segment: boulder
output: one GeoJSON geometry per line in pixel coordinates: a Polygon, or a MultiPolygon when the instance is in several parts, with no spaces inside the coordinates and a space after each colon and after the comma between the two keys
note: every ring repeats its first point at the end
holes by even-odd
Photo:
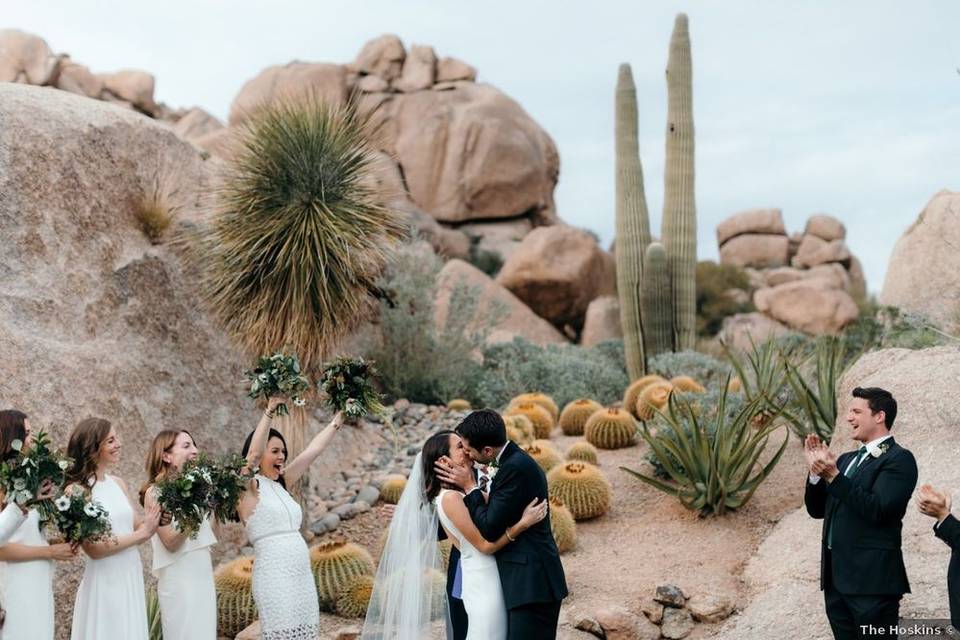
{"type": "Polygon", "coordinates": [[[718,336],[722,342],[737,350],[748,351],[751,347],[751,340],[756,344],[761,344],[766,341],[790,333],[789,327],[759,312],[734,314],[725,318],[718,336]]]}
{"type": "Polygon", "coordinates": [[[186,140],[193,140],[214,132],[224,129],[224,125],[216,118],[204,110],[198,107],[192,108],[174,124],[173,129],[177,135],[186,140]]]}
{"type": "Polygon", "coordinates": [[[833,287],[829,281],[813,278],[760,289],[754,293],[754,304],[758,311],[766,314],[793,329],[813,334],[835,334],[845,326],[855,321],[859,315],[859,308],[849,293],[842,289],[833,287]]]}
{"type": "Polygon", "coordinates": [[[0,34],[0,82],[16,82],[37,85],[48,85],[54,80],[57,69],[57,58],[42,38],[16,29],[1,29],[0,34]]]}
{"type": "Polygon", "coordinates": [[[588,304],[598,296],[612,294],[615,286],[615,267],[612,257],[598,246],[594,238],[583,230],[563,225],[536,228],[527,235],[516,250],[504,264],[497,278],[497,282],[511,291],[541,317],[561,328],[568,325],[578,331],[582,326],[588,304]]]}
{"type": "Polygon", "coordinates": [[[450,57],[444,57],[437,64],[436,83],[444,82],[467,81],[472,82],[476,80],[477,72],[474,67],[458,59],[450,57]]]}
{"type": "Polygon", "coordinates": [[[607,340],[621,339],[623,335],[621,322],[619,301],[616,296],[601,296],[590,302],[586,312],[583,329],[581,335],[581,346],[588,347],[607,340]]]}
{"type": "Polygon", "coordinates": [[[826,241],[814,235],[805,234],[795,255],[791,260],[792,266],[800,268],[809,268],[817,265],[835,262],[850,265],[851,254],[842,240],[834,240],[826,241]]]}
{"type": "Polygon", "coordinates": [[[433,48],[429,46],[413,45],[410,50],[404,62],[401,77],[396,81],[395,86],[399,91],[407,93],[429,89],[435,81],[437,69],[437,58],[433,48]]]}
{"type": "Polygon", "coordinates": [[[660,630],[662,637],[668,640],[681,640],[690,635],[694,628],[694,621],[689,611],[685,609],[678,609],[667,607],[664,610],[660,630]]]}
{"type": "Polygon", "coordinates": [[[428,214],[424,212],[411,202],[405,199],[396,201],[392,204],[394,208],[406,214],[413,232],[431,245],[436,254],[446,259],[455,258],[465,260],[469,259],[471,252],[471,241],[468,235],[461,231],[447,228],[441,225],[428,214]]]}
{"type": "Polygon", "coordinates": [[[99,75],[104,83],[105,89],[118,99],[129,103],[136,108],[152,116],[156,113],[157,105],[154,99],[154,93],[155,81],[153,75],[140,70],[123,70],[115,73],[99,75]]]}
{"type": "Polygon", "coordinates": [[[805,225],[804,235],[812,235],[827,241],[838,240],[844,240],[846,236],[846,230],[844,224],[836,218],[825,214],[817,214],[810,217],[805,225]]]}
{"type": "Polygon", "coordinates": [[[463,224],[457,227],[471,238],[476,240],[478,250],[491,252],[498,255],[503,262],[509,259],[521,242],[533,229],[533,224],[527,217],[499,222],[483,222],[463,224]]]}
{"type": "Polygon", "coordinates": [[[801,280],[806,277],[806,271],[788,266],[784,266],[767,270],[763,272],[764,286],[775,286],[789,282],[793,282],[801,280]]]}
{"type": "Polygon", "coordinates": [[[598,610],[594,617],[601,627],[607,640],[657,640],[660,636],[660,629],[644,617],[637,615],[622,607],[613,606],[598,610]]]}
{"type": "MultiPolygon", "coordinates": [[[[514,337],[519,336],[538,344],[563,343],[567,342],[563,335],[548,322],[538,316],[508,290],[495,282],[483,272],[463,260],[453,259],[446,263],[438,276],[437,283],[436,320],[438,326],[443,326],[448,315],[450,295],[454,287],[461,283],[465,286],[476,288],[476,294],[480,301],[478,308],[479,312],[489,312],[495,304],[504,307],[505,317],[496,325],[488,338],[488,344],[512,341],[514,337]]],[[[483,322],[485,316],[477,319],[483,322]]]]}
{"type": "Polygon", "coordinates": [[[477,219],[490,220],[530,215],[536,224],[550,224],[556,220],[553,193],[559,170],[559,157],[553,141],[517,103],[492,86],[459,81],[452,91],[421,91],[409,94],[362,94],[361,109],[369,112],[381,135],[383,150],[400,163],[412,201],[440,221],[457,224],[477,219]]]}
{"type": "MultiPolygon", "coordinates": [[[[853,449],[848,426],[844,419],[854,386],[878,386],[889,390],[898,401],[898,414],[893,430],[896,441],[912,451],[920,470],[920,483],[929,482],[939,489],[956,489],[960,484],[960,467],[956,463],[956,452],[960,447],[960,404],[943,401],[956,393],[956,381],[960,379],[960,347],[950,346],[920,350],[890,349],[871,352],[861,357],[843,376],[838,389],[838,420],[831,448],[837,453],[853,449]]],[[[751,596],[749,603],[739,614],[730,618],[715,637],[725,640],[775,637],[826,640],[832,637],[823,609],[823,598],[819,588],[820,541],[822,522],[809,517],[802,506],[779,521],[748,562],[744,574],[751,596]]],[[[903,551],[912,589],[901,602],[902,618],[924,619],[949,617],[947,587],[945,574],[950,555],[950,549],[933,535],[931,519],[919,513],[914,503],[910,502],[903,523],[903,551]]]]}
{"type": "Polygon", "coordinates": [[[786,233],[781,210],[777,208],[757,209],[744,211],[731,216],[719,223],[716,229],[718,246],[722,247],[727,241],[738,236],[750,234],[785,235],[786,233]]]}
{"type": "Polygon", "coordinates": [[[866,300],[867,296],[867,285],[862,265],[856,256],[851,256],[850,264],[848,274],[850,281],[849,291],[856,301],[861,301],[866,300]]]}
{"type": "Polygon", "coordinates": [[[406,52],[400,39],[396,35],[386,34],[366,43],[355,60],[354,66],[361,75],[375,75],[389,82],[400,77],[406,56],[406,52]]]}
{"type": "Polygon", "coordinates": [[[241,124],[251,113],[264,104],[279,99],[293,99],[306,95],[315,95],[334,104],[344,102],[347,96],[346,69],[341,65],[321,63],[292,62],[287,64],[268,67],[259,74],[245,83],[231,105],[229,116],[229,125],[241,124]]]}
{"type": "Polygon", "coordinates": [[[948,329],[960,323],[960,261],[960,193],[943,190],[934,196],[911,226],[907,229],[894,246],[879,299],[880,304],[897,306],[903,310],[925,316],[933,322],[948,329]]]}
{"type": "Polygon", "coordinates": [[[56,82],[56,88],[92,98],[97,99],[101,97],[104,87],[104,81],[98,76],[94,74],[85,66],[66,60],[61,63],[56,82]]]}
{"type": "Polygon", "coordinates": [[[358,90],[369,93],[385,92],[389,89],[389,85],[388,81],[376,75],[366,75],[357,80],[355,85],[358,90]]]}
{"type": "Polygon", "coordinates": [[[712,623],[719,622],[729,617],[734,610],[734,605],[733,600],[729,597],[721,595],[707,594],[699,594],[694,596],[688,601],[687,606],[694,620],[699,622],[712,623]]]}
{"type": "Polygon", "coordinates": [[[721,264],[729,264],[741,267],[769,268],[783,266],[788,263],[788,250],[789,240],[785,235],[763,234],[747,234],[733,237],[722,245],[719,250],[721,264]]]}

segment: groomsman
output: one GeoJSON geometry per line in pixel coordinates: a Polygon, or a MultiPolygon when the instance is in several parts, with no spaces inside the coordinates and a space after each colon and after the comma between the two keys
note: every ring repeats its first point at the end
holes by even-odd
{"type": "Polygon", "coordinates": [[[826,613],[835,638],[841,640],[891,635],[889,629],[899,621],[899,604],[903,594],[910,592],[901,547],[902,520],[919,475],[913,454],[895,442],[890,432],[897,413],[897,403],[890,393],[882,388],[854,388],[847,419],[853,439],[861,444],[858,450],[844,453],[837,457],[815,436],[808,436],[805,442],[805,453],[810,473],[805,490],[805,505],[811,517],[823,520],[821,547],[821,588],[824,593],[826,613]]]}
{"type": "Polygon", "coordinates": [[[937,519],[934,528],[934,534],[952,548],[951,558],[948,568],[948,588],[951,624],[955,629],[960,629],[960,521],[951,514],[951,495],[938,492],[925,483],[918,492],[918,507],[921,512],[937,519]]]}

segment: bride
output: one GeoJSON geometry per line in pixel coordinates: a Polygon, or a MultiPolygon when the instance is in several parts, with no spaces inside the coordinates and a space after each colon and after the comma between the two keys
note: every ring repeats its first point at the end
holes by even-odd
{"type": "Polygon", "coordinates": [[[462,597],[468,616],[468,640],[505,640],[507,636],[507,614],[494,553],[547,515],[547,503],[534,501],[525,510],[519,522],[509,528],[499,540],[491,542],[484,539],[472,521],[458,489],[441,482],[434,472],[434,464],[443,456],[460,466],[471,465],[459,437],[454,431],[440,431],[429,438],[416,458],[407,485],[394,513],[360,640],[414,640],[451,637],[444,576],[437,540],[439,522],[461,553],[462,581],[462,597]]]}

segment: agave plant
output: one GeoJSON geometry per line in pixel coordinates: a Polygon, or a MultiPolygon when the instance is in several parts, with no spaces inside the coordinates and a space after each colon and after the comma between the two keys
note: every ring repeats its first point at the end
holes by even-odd
{"type": "Polygon", "coordinates": [[[799,412],[785,412],[784,416],[798,436],[802,439],[808,434],[814,433],[823,441],[828,443],[832,437],[837,418],[837,386],[843,373],[849,365],[847,350],[843,341],[833,336],[825,336],[818,339],[811,373],[815,378],[815,385],[808,382],[804,373],[805,366],[791,362],[789,357],[781,356],[785,366],[786,379],[793,392],[793,400],[799,412]]]}
{"type": "Polygon", "coordinates": [[[766,427],[778,413],[783,413],[790,396],[791,390],[787,382],[786,363],[789,352],[779,348],[775,341],[769,340],[757,345],[750,336],[751,349],[741,356],[721,341],[722,348],[741,382],[744,397],[748,404],[757,401],[758,409],[753,417],[753,426],[766,427]]]}
{"type": "Polygon", "coordinates": [[[659,490],[677,497],[686,508],[699,512],[700,516],[721,515],[744,506],[780,460],[789,439],[789,431],[773,457],[764,466],[759,460],[767,445],[770,435],[783,426],[772,421],[759,428],[753,426],[754,417],[767,404],[760,396],[749,402],[731,417],[726,409],[727,393],[725,384],[711,421],[700,421],[695,410],[686,400],[672,397],[666,412],[661,412],[666,426],[655,434],[643,423],[641,434],[670,478],[666,481],[624,467],[620,468],[659,490]]]}
{"type": "MultiPolygon", "coordinates": [[[[204,294],[230,336],[254,358],[286,349],[297,355],[305,372],[312,377],[335,341],[357,325],[373,307],[373,298],[379,291],[375,284],[392,250],[407,230],[400,214],[386,207],[377,186],[375,157],[370,141],[371,126],[353,103],[331,104],[311,95],[265,104],[251,115],[232,142],[231,157],[216,196],[215,217],[210,229],[201,236],[200,253],[204,262],[204,294]]],[[[306,419],[303,410],[294,410],[280,429],[287,431],[292,456],[301,450],[305,439],[306,419]]]]}

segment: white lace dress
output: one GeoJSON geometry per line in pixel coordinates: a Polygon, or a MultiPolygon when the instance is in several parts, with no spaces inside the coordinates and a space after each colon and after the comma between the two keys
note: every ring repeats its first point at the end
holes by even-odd
{"type": "MultiPolygon", "coordinates": [[[[132,546],[118,553],[99,559],[87,558],[83,577],[75,598],[71,640],[148,640],[148,630],[143,572],[140,555],[137,546],[132,546]]],[[[99,502],[108,513],[113,535],[118,537],[132,533],[134,529],[134,513],[126,494],[113,477],[107,474],[104,480],[96,482],[91,491],[93,499],[99,502]]]]}
{"type": "Polygon", "coordinates": [[[319,606],[316,588],[310,564],[308,547],[299,531],[303,513],[299,505],[279,483],[258,474],[259,500],[246,525],[247,535],[254,548],[253,594],[259,613],[263,640],[316,640],[320,637],[319,606]]]}
{"type": "MultiPolygon", "coordinates": [[[[38,559],[24,562],[0,562],[0,603],[6,611],[6,618],[2,631],[2,640],[54,640],[54,602],[52,585],[53,573],[53,560],[38,559]]],[[[31,546],[49,546],[40,531],[39,513],[31,509],[26,519],[10,538],[8,542],[31,546]]]]}
{"type": "Polygon", "coordinates": [[[505,605],[497,562],[494,556],[483,554],[468,542],[445,513],[442,506],[443,496],[450,491],[443,489],[435,500],[438,516],[445,530],[458,541],[461,554],[462,586],[462,600],[468,616],[468,625],[467,640],[507,640],[507,610],[505,605]]]}

